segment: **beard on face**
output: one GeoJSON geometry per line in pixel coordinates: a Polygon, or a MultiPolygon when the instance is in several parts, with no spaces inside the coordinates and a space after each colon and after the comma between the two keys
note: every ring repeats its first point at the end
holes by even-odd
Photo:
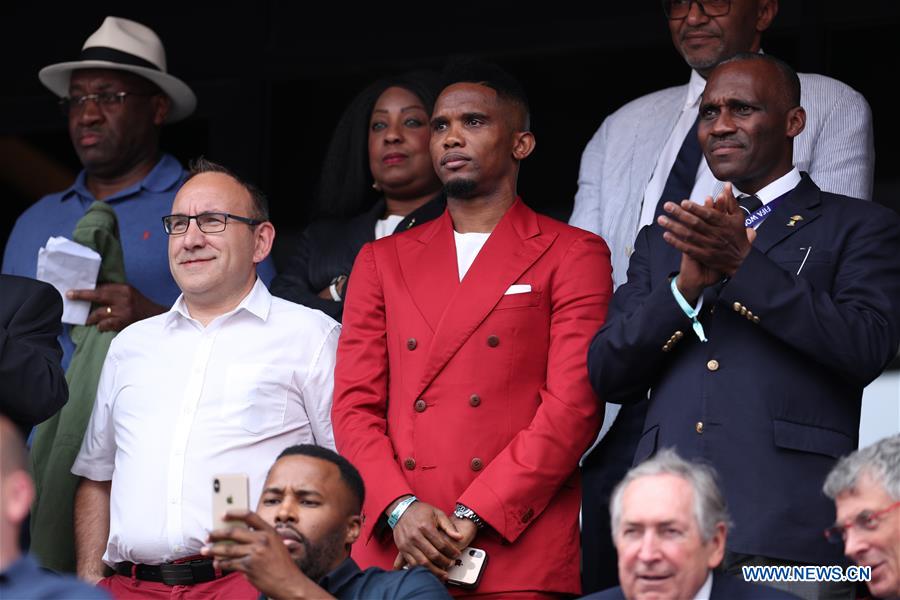
{"type": "Polygon", "coordinates": [[[311,542],[306,536],[300,535],[300,542],[304,550],[302,557],[295,559],[295,564],[312,582],[317,582],[331,570],[334,563],[342,551],[344,546],[343,539],[344,535],[343,531],[338,530],[329,533],[316,543],[311,542]]]}
{"type": "Polygon", "coordinates": [[[474,198],[477,186],[477,181],[470,179],[454,179],[444,183],[444,191],[447,197],[457,199],[466,200],[474,198]]]}

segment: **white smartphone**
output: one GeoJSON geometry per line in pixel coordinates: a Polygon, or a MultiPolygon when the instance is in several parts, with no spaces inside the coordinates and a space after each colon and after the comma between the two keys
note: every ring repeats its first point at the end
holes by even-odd
{"type": "Polygon", "coordinates": [[[459,557],[455,560],[455,564],[448,570],[448,584],[460,587],[469,590],[475,589],[478,585],[485,570],[488,559],[487,551],[473,547],[468,547],[463,549],[459,557]]]}
{"type": "Polygon", "coordinates": [[[249,510],[249,482],[247,474],[220,474],[214,476],[212,482],[212,505],[213,529],[220,529],[230,526],[246,526],[242,521],[225,521],[224,516],[229,510],[249,510]]]}

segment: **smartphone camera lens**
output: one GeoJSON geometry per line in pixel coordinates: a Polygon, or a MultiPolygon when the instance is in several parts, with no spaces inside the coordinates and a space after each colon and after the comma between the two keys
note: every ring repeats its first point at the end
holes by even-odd
{"type": "Polygon", "coordinates": [[[215,478],[213,484],[214,492],[218,493],[220,490],[220,482],[218,478],[215,478]]]}
{"type": "Polygon", "coordinates": [[[477,556],[477,552],[474,550],[470,550],[469,553],[470,556],[475,557],[477,556]]]}

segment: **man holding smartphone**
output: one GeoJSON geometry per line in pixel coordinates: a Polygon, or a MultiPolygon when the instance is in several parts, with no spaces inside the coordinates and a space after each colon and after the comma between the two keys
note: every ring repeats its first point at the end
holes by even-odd
{"type": "Polygon", "coordinates": [[[203,555],[215,557],[215,568],[242,572],[258,591],[268,598],[363,600],[438,600],[451,597],[435,577],[422,568],[397,571],[386,571],[376,568],[361,570],[350,556],[350,548],[359,537],[361,526],[361,509],[365,494],[363,480],[356,468],[345,459],[329,449],[311,445],[299,445],[284,449],[269,471],[256,512],[231,511],[225,517],[240,524],[211,532],[209,545],[202,550],[203,555]]]}
{"type": "Polygon", "coordinates": [[[171,213],[162,220],[169,238],[169,263],[182,294],[170,311],[127,327],[113,340],[103,368],[93,413],[72,472],[82,477],[74,505],[78,575],[94,584],[103,578],[104,563],[117,573],[100,582],[118,597],[169,597],[177,585],[183,598],[256,598],[256,593],[239,574],[224,574],[198,555],[211,526],[210,501],[215,473],[248,473],[251,498],[259,497],[266,468],[286,445],[306,442],[333,448],[330,415],[334,359],[340,326],[325,314],[271,296],[256,274],[256,265],[268,256],[274,236],[262,194],[220,166],[200,160],[176,196],[171,213]]]}
{"type": "Polygon", "coordinates": [[[358,466],[368,486],[360,544],[354,555],[360,565],[387,568],[421,564],[445,580],[463,548],[474,546],[491,557],[476,593],[501,598],[551,597],[579,593],[578,511],[581,497],[577,461],[597,432],[602,412],[587,380],[586,353],[590,336],[602,325],[612,290],[608,249],[599,237],[534,213],[516,196],[518,166],[534,149],[525,96],[516,80],[490,65],[461,65],[449,73],[432,115],[431,159],[447,193],[448,212],[434,221],[364,246],[350,277],[337,362],[333,418],[339,451],[358,466]]]}

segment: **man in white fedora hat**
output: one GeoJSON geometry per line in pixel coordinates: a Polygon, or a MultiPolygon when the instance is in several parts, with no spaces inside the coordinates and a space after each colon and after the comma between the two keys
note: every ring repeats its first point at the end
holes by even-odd
{"type": "MultiPolygon", "coordinates": [[[[170,211],[175,194],[186,175],[176,158],[159,150],[161,125],[186,118],[195,110],[196,96],[187,84],[167,72],[165,48],[156,33],[140,23],[110,15],[86,41],[77,60],[50,65],[38,72],[41,82],[57,96],[68,119],[69,132],[75,150],[84,168],[70,188],[43,198],[21,214],[9,238],[3,258],[2,273],[35,277],[38,251],[52,235],[70,237],[77,222],[96,199],[107,202],[117,214],[128,284],[100,284],[96,290],[70,290],[69,297],[90,301],[96,306],[86,322],[104,331],[119,331],[133,322],[165,311],[180,294],[167,264],[167,238],[160,231],[159,219],[170,211]]],[[[74,349],[67,333],[62,340],[66,367],[74,349]]],[[[259,273],[267,283],[274,274],[269,261],[259,273]]]]}

